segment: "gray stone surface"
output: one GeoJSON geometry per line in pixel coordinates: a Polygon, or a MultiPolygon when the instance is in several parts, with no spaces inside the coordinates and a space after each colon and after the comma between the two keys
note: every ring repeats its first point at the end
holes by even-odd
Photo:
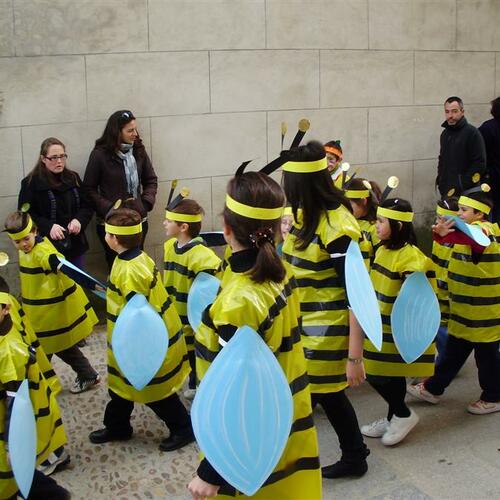
{"type": "Polygon", "coordinates": [[[500,51],[500,34],[498,27],[500,24],[500,9],[497,0],[457,0],[457,50],[464,50],[495,51],[500,51]]]}
{"type": "Polygon", "coordinates": [[[0,0],[0,56],[13,56],[14,54],[13,23],[13,13],[11,0],[0,0]]]}

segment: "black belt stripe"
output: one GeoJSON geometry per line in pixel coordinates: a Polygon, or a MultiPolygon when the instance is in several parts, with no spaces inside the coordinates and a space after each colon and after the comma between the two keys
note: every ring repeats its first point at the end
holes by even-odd
{"type": "MultiPolygon", "coordinates": [[[[407,363],[403,359],[400,354],[396,353],[385,353],[369,351],[365,350],[363,355],[365,359],[381,362],[394,363],[400,363],[406,365],[407,363]]],[[[432,354],[424,354],[414,361],[414,363],[434,363],[436,357],[432,354]]]]}
{"type": "Polygon", "coordinates": [[[37,274],[43,274],[47,275],[52,273],[52,270],[46,271],[48,270],[45,270],[41,267],[29,268],[31,267],[20,266],[19,268],[21,273],[34,275],[37,274]]]}
{"type": "Polygon", "coordinates": [[[348,354],[348,350],[337,350],[333,351],[329,350],[316,350],[308,349],[304,348],[304,354],[307,360],[324,361],[338,361],[347,358],[348,354]]]}
{"type": "Polygon", "coordinates": [[[293,350],[293,346],[301,340],[300,328],[297,326],[292,329],[289,336],[283,337],[279,350],[279,352],[283,353],[285,352],[289,352],[293,350]]]}
{"type": "Polygon", "coordinates": [[[455,314],[450,314],[449,319],[461,324],[467,327],[473,328],[494,327],[500,326],[500,318],[496,318],[479,320],[475,320],[462,317],[455,314]]]}
{"type": "MultiPolygon", "coordinates": [[[[482,253],[479,258],[479,262],[500,262],[500,254],[496,253],[482,253]]],[[[457,252],[453,251],[452,257],[457,260],[464,262],[473,262],[471,254],[457,252]]]]}
{"type": "Polygon", "coordinates": [[[449,260],[445,259],[443,259],[434,254],[432,254],[432,261],[437,265],[442,268],[446,269],[448,268],[449,260]]]}
{"type": "Polygon", "coordinates": [[[186,276],[190,278],[195,278],[196,274],[192,271],[187,268],[187,267],[175,262],[166,262],[164,263],[164,267],[165,271],[174,271],[182,275],[186,276]]]}
{"type": "Polygon", "coordinates": [[[309,337],[322,336],[326,337],[347,336],[349,333],[349,329],[348,325],[331,325],[325,326],[320,325],[316,326],[303,326],[303,335],[309,337]]]}
{"type": "Polygon", "coordinates": [[[309,382],[309,378],[307,373],[304,373],[289,383],[290,388],[292,395],[294,395],[303,390],[308,386],[309,382]]]}
{"type": "Polygon", "coordinates": [[[298,432],[306,430],[311,428],[314,427],[314,422],[312,414],[308,415],[308,416],[298,419],[294,421],[291,428],[290,435],[294,433],[294,432],[298,432]]]}
{"type": "Polygon", "coordinates": [[[489,278],[471,277],[449,272],[448,275],[448,280],[451,280],[468,285],[473,286],[496,285],[500,284],[500,277],[489,278]]]}
{"type": "Polygon", "coordinates": [[[21,297],[24,304],[41,306],[39,305],[49,305],[59,303],[65,301],[67,297],[76,292],[77,288],[76,282],[68,288],[60,295],[56,297],[47,298],[43,299],[29,299],[25,297],[21,297]]]}
{"type": "Polygon", "coordinates": [[[330,269],[333,269],[333,265],[331,259],[327,259],[319,262],[315,262],[304,259],[294,256],[287,254],[283,251],[283,257],[287,262],[293,266],[303,269],[314,271],[322,271],[330,269]]]}
{"type": "Polygon", "coordinates": [[[461,295],[450,293],[450,298],[453,302],[466,304],[475,306],[492,305],[500,305],[500,296],[490,297],[470,296],[461,295]]]}
{"type": "Polygon", "coordinates": [[[269,485],[284,479],[299,471],[306,470],[312,470],[319,469],[319,457],[300,457],[297,461],[290,465],[285,469],[278,471],[273,472],[265,482],[263,486],[269,485]]]}
{"type": "MultiPolygon", "coordinates": [[[[45,338],[58,335],[63,334],[68,332],[87,319],[88,316],[86,311],[81,316],[74,321],[71,325],[54,330],[45,331],[37,332],[37,336],[41,338],[45,338]]],[[[87,311],[91,309],[90,303],[86,303],[84,310],[87,311]]]]}
{"type": "Polygon", "coordinates": [[[392,272],[387,269],[379,264],[375,262],[372,266],[372,271],[376,271],[385,276],[390,278],[394,280],[401,280],[402,276],[398,273],[396,272],[392,272]]]}
{"type": "Polygon", "coordinates": [[[332,288],[339,288],[343,287],[343,282],[340,278],[336,276],[337,277],[331,277],[323,279],[305,278],[296,279],[297,286],[301,288],[310,287],[317,289],[332,288]]]}
{"type": "Polygon", "coordinates": [[[335,375],[309,375],[309,382],[312,384],[319,384],[338,383],[345,382],[347,379],[345,373],[335,375]]]}
{"type": "Polygon", "coordinates": [[[323,302],[301,302],[300,306],[301,312],[311,312],[332,311],[343,310],[347,309],[347,301],[344,299],[340,299],[342,300],[323,302]]]}

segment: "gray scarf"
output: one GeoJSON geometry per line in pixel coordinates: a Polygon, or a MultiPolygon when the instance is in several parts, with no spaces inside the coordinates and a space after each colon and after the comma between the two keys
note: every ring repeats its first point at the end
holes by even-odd
{"type": "Polygon", "coordinates": [[[133,144],[121,144],[121,150],[117,150],[117,155],[123,162],[127,183],[128,194],[134,198],[138,198],[139,180],[138,178],[137,165],[135,158],[133,154],[133,144]]]}

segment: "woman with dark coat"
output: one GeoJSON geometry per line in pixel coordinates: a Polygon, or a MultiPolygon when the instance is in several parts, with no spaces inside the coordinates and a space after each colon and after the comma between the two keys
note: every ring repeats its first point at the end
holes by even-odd
{"type": "Polygon", "coordinates": [[[56,248],[70,261],[79,267],[83,267],[83,256],[89,247],[85,233],[85,229],[92,217],[93,212],[82,191],[82,182],[78,174],[66,167],[67,154],[65,146],[58,138],[51,137],[44,140],[41,145],[39,157],[35,166],[28,176],[22,180],[18,203],[19,209],[24,204],[29,203],[29,213],[37,226],[40,234],[49,238],[56,248]]]}
{"type": "Polygon", "coordinates": [[[113,113],[109,118],[102,136],[96,141],[95,146],[90,155],[84,178],[84,189],[96,212],[97,226],[97,234],[104,248],[109,270],[111,267],[116,253],[109,248],[104,239],[105,235],[104,222],[106,215],[118,199],[127,200],[126,206],[139,212],[143,220],[143,233],[144,239],[148,230],[147,213],[153,209],[158,185],[157,177],[138,132],[135,118],[131,111],[121,110],[113,113]]]}

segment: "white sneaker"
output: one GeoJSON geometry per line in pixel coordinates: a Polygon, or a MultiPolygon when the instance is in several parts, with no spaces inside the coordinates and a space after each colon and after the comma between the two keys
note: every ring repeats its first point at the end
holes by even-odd
{"type": "Polygon", "coordinates": [[[487,402],[480,399],[468,405],[467,410],[469,413],[479,415],[492,413],[500,411],[500,402],[487,402]]]}
{"type": "Polygon", "coordinates": [[[393,416],[386,431],[381,440],[383,444],[387,446],[391,446],[401,442],[414,427],[418,423],[419,419],[418,415],[412,410],[410,416],[405,418],[393,416]]]}
{"type": "Polygon", "coordinates": [[[71,460],[69,455],[64,448],[59,456],[53,453],[43,462],[37,466],[37,470],[48,476],[64,468],[69,464],[71,460]]]}
{"type": "Polygon", "coordinates": [[[183,396],[188,400],[193,400],[196,394],[196,389],[189,389],[189,388],[184,391],[183,396]]]}
{"type": "Polygon", "coordinates": [[[360,428],[361,432],[364,436],[375,438],[379,438],[383,436],[387,429],[389,425],[389,421],[385,418],[381,418],[369,424],[365,425],[360,428]]]}
{"type": "Polygon", "coordinates": [[[438,404],[440,400],[440,397],[433,394],[426,390],[423,381],[415,385],[407,385],[407,392],[414,397],[421,400],[428,402],[432,404],[438,404]]]}

